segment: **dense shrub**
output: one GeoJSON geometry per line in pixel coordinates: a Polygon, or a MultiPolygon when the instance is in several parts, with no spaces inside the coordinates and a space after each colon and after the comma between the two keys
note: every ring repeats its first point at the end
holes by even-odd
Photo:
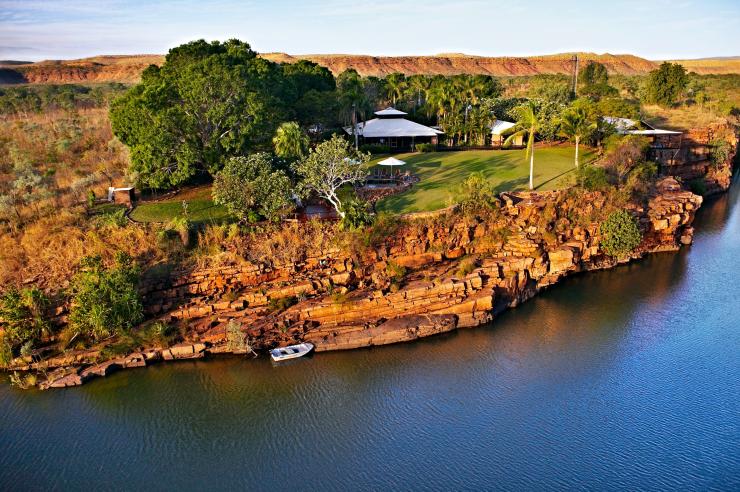
{"type": "Polygon", "coordinates": [[[642,235],[634,218],[627,210],[618,210],[611,213],[607,218],[600,226],[600,232],[602,236],[600,244],[604,252],[610,256],[617,257],[627,254],[636,248],[642,240],[642,235]]]}
{"type": "Polygon", "coordinates": [[[268,309],[273,312],[282,311],[298,303],[297,297],[293,296],[270,298],[268,304],[268,309]]]}
{"type": "Polygon", "coordinates": [[[461,186],[460,191],[462,198],[459,204],[462,213],[469,216],[483,213],[494,209],[498,203],[496,196],[488,180],[480,173],[472,173],[461,186]]]}
{"type": "Polygon", "coordinates": [[[109,336],[123,333],[143,320],[143,307],[137,289],[139,278],[139,269],[128,255],[119,252],[116,258],[115,265],[109,269],[105,267],[100,257],[88,257],[82,260],[82,269],[72,280],[72,300],[69,321],[69,338],[82,337],[97,341],[109,336]]]}
{"type": "Polygon", "coordinates": [[[640,193],[644,194],[649,191],[658,174],[658,165],[654,162],[647,161],[638,164],[630,171],[626,179],[626,186],[628,190],[634,193],[640,193]]]}
{"type": "Polygon", "coordinates": [[[476,259],[472,257],[468,257],[461,260],[458,267],[457,273],[460,277],[464,277],[468,275],[474,271],[478,267],[478,263],[476,259]]]}
{"type": "Polygon", "coordinates": [[[358,199],[354,199],[344,202],[344,208],[345,216],[340,220],[339,224],[340,230],[349,231],[359,229],[371,224],[373,218],[367,203],[358,199]]]}
{"type": "Polygon", "coordinates": [[[584,165],[576,170],[577,180],[580,186],[587,190],[591,191],[602,190],[610,186],[605,168],[591,165],[584,165]]]}
{"type": "Polygon", "coordinates": [[[732,151],[732,147],[730,143],[725,140],[715,140],[710,143],[712,147],[710,155],[712,163],[715,167],[720,166],[727,162],[730,156],[732,151]]]}
{"type": "Polygon", "coordinates": [[[404,278],[407,273],[407,269],[403,266],[397,264],[389,260],[386,266],[386,273],[391,280],[395,282],[400,282],[404,278]]]}
{"type": "Polygon", "coordinates": [[[44,316],[44,312],[48,305],[48,299],[40,290],[33,288],[20,290],[10,287],[0,298],[0,319],[2,319],[4,332],[0,341],[0,364],[7,364],[20,346],[22,352],[25,347],[31,348],[50,327],[44,316]]]}
{"type": "Polygon", "coordinates": [[[392,152],[391,146],[380,144],[364,144],[359,147],[359,151],[372,154],[387,154],[392,152]]]}
{"type": "Polygon", "coordinates": [[[415,145],[415,150],[418,152],[425,153],[436,152],[438,147],[434,144],[430,143],[420,143],[415,145]]]}

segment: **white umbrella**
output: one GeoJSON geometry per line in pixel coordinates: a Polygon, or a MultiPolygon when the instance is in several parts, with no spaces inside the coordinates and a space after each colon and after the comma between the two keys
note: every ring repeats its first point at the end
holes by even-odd
{"type": "Polygon", "coordinates": [[[391,176],[392,174],[393,166],[399,166],[404,165],[407,163],[404,161],[402,161],[393,157],[389,157],[377,163],[382,166],[390,166],[391,168],[391,176]]]}

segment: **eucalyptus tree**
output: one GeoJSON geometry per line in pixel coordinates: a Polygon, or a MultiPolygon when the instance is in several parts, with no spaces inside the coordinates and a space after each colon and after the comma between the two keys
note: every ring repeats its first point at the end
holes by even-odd
{"type": "Polygon", "coordinates": [[[370,158],[369,154],[359,152],[353,149],[347,140],[335,135],[331,139],[320,144],[303,159],[294,164],[293,168],[300,178],[298,189],[301,194],[305,195],[313,193],[326,200],[333,206],[340,217],[344,218],[346,214],[338,192],[341,187],[354,184],[364,180],[368,173],[366,164],[370,158]]]}

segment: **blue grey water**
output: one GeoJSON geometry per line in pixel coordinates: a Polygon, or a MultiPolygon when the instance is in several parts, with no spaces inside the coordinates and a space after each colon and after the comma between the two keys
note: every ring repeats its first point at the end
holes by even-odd
{"type": "Polygon", "coordinates": [[[320,355],[275,367],[268,361],[235,358],[167,364],[119,373],[77,389],[24,392],[0,385],[0,489],[120,489],[421,490],[492,489],[519,490],[740,490],[740,211],[737,186],[729,194],[706,204],[697,218],[695,244],[679,253],[657,254],[633,265],[572,278],[500,317],[492,325],[404,345],[320,355]]]}

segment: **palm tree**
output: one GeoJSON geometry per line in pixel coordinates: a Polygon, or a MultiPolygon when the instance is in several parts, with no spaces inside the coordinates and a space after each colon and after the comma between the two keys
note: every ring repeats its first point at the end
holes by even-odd
{"type": "Polygon", "coordinates": [[[309,141],[307,136],[303,133],[297,122],[285,122],[280,125],[277,130],[275,135],[272,140],[275,148],[275,152],[277,156],[290,161],[298,160],[304,157],[307,153],[309,141]]]}
{"type": "Polygon", "coordinates": [[[536,105],[531,101],[529,101],[518,108],[517,123],[515,127],[515,132],[510,135],[504,142],[504,146],[509,146],[517,137],[527,135],[526,157],[530,160],[529,189],[533,191],[534,148],[535,136],[541,125],[536,105]]]}
{"type": "Polygon", "coordinates": [[[437,117],[437,124],[441,124],[446,115],[447,109],[447,104],[448,92],[444,83],[438,81],[432,85],[427,96],[427,104],[429,108],[437,117]]]}
{"type": "Polygon", "coordinates": [[[415,112],[417,108],[422,106],[422,94],[425,100],[429,89],[429,79],[423,75],[413,75],[407,79],[407,88],[411,93],[413,99],[415,100],[414,111],[415,112]]]}
{"type": "Polygon", "coordinates": [[[406,85],[406,79],[403,73],[395,72],[388,75],[385,79],[385,83],[387,96],[392,102],[393,106],[395,106],[398,99],[402,98],[406,85]]]}
{"type": "Polygon", "coordinates": [[[575,167],[579,168],[579,145],[582,138],[587,136],[596,129],[596,124],[591,120],[589,115],[585,108],[576,106],[572,108],[564,113],[561,122],[561,132],[566,136],[575,140],[575,167]]]}

